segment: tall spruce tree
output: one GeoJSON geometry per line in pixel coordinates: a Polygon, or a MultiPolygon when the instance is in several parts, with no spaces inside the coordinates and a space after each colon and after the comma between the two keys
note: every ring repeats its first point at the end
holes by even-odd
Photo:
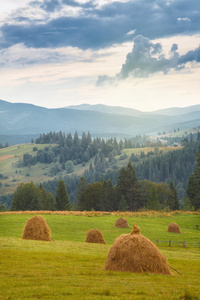
{"type": "Polygon", "coordinates": [[[191,204],[194,208],[195,210],[200,209],[200,144],[199,142],[198,150],[196,154],[196,157],[195,168],[193,172],[189,178],[188,183],[187,190],[186,192],[188,197],[189,197],[191,204]]]}
{"type": "Polygon", "coordinates": [[[55,210],[55,199],[52,193],[46,191],[43,186],[44,185],[40,184],[39,187],[42,197],[42,210],[53,210],[51,211],[55,210]]]}
{"type": "Polygon", "coordinates": [[[179,200],[177,192],[175,187],[172,180],[171,182],[170,180],[169,186],[170,192],[171,192],[168,199],[168,205],[171,210],[178,210],[179,208],[179,200]]]}
{"type": "Polygon", "coordinates": [[[118,206],[118,210],[121,211],[127,211],[128,210],[128,206],[126,201],[123,195],[122,195],[118,206]]]}
{"type": "Polygon", "coordinates": [[[157,190],[154,184],[153,184],[150,191],[149,198],[147,205],[147,208],[151,210],[159,210],[160,208],[159,198],[158,195],[157,190]]]}
{"type": "Polygon", "coordinates": [[[124,196],[126,202],[129,210],[134,211],[138,209],[138,180],[135,173],[135,170],[132,165],[130,161],[129,162],[126,169],[123,166],[121,169],[119,175],[117,184],[118,198],[118,204],[121,200],[121,197],[124,196]]]}
{"type": "Polygon", "coordinates": [[[107,182],[104,178],[102,181],[101,197],[100,200],[100,210],[105,211],[111,211],[115,210],[115,192],[114,188],[110,179],[107,182]]]}
{"type": "Polygon", "coordinates": [[[87,184],[86,180],[84,176],[83,175],[80,179],[77,189],[76,198],[77,196],[77,209],[81,211],[83,211],[84,210],[86,205],[86,201],[84,193],[87,186],[87,184]]]}
{"type": "Polygon", "coordinates": [[[61,178],[58,182],[56,193],[56,209],[59,210],[63,211],[64,210],[70,210],[71,208],[69,196],[64,182],[61,178]]]}

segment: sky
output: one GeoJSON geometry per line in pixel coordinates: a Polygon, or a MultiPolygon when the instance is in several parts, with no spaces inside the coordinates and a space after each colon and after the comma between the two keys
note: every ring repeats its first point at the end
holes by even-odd
{"type": "Polygon", "coordinates": [[[86,103],[128,107],[143,111],[150,111],[172,107],[182,107],[200,104],[200,0],[194,0],[91,0],[31,0],[8,0],[0,2],[0,99],[11,102],[29,103],[40,106],[51,108],[55,108],[86,103]]]}

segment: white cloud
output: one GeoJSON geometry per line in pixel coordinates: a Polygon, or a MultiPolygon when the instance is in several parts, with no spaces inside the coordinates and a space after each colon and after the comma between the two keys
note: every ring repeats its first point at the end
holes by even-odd
{"type": "Polygon", "coordinates": [[[163,51],[162,44],[153,42],[149,39],[140,35],[134,38],[134,44],[131,52],[128,53],[125,61],[122,65],[120,72],[115,75],[116,76],[111,77],[106,74],[103,75],[99,75],[97,82],[97,86],[105,84],[112,84],[118,81],[124,80],[128,78],[146,78],[157,73],[166,74],[173,70],[179,71],[185,68],[188,62],[196,64],[200,62],[200,46],[193,50],[188,51],[185,55],[180,55],[178,51],[178,46],[175,42],[171,46],[168,56],[165,55],[163,51]]]}
{"type": "MultiPolygon", "coordinates": [[[[187,61],[199,53],[194,51],[199,45],[200,38],[199,25],[199,0],[191,0],[188,8],[188,0],[176,1],[172,0],[158,1],[135,0],[129,1],[96,0],[97,7],[93,7],[91,2],[90,8],[80,7],[71,6],[59,6],[49,11],[47,5],[39,6],[44,0],[39,0],[40,4],[28,5],[29,0],[5,0],[0,5],[1,38],[0,59],[0,98],[10,101],[29,102],[49,107],[58,107],[85,102],[127,106],[143,110],[150,110],[172,106],[183,106],[198,103],[200,91],[199,78],[199,64],[192,64],[187,61]],[[141,59],[129,59],[130,65],[137,61],[136,69],[128,69],[128,75],[125,80],[118,80],[118,84],[101,87],[94,86],[99,74],[101,79],[116,83],[115,75],[120,73],[121,66],[125,64],[127,53],[132,53],[133,39],[135,33],[140,34],[147,37],[150,50],[146,51],[142,42],[140,50],[144,55],[136,57],[141,59]],[[178,72],[174,71],[178,56],[182,56],[189,52],[190,56],[184,56],[186,63],[184,70],[178,72]],[[142,74],[146,76],[153,74],[147,78],[132,77],[133,75],[142,74]]],[[[80,1],[81,4],[88,2],[87,0],[80,1]]]]}
{"type": "Polygon", "coordinates": [[[133,30],[132,30],[128,32],[127,31],[127,35],[131,35],[135,34],[136,30],[137,29],[133,30]]]}
{"type": "Polygon", "coordinates": [[[178,21],[189,22],[191,21],[188,17],[180,18],[181,17],[177,18],[178,21]]]}
{"type": "Polygon", "coordinates": [[[8,0],[4,1],[1,1],[0,6],[0,17],[1,21],[8,16],[11,12],[13,13],[16,9],[24,7],[31,1],[29,0],[8,0]]]}

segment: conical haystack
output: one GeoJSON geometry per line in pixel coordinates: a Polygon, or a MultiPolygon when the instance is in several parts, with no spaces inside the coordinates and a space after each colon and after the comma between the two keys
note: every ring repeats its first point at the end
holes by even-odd
{"type": "Polygon", "coordinates": [[[39,240],[47,241],[51,241],[51,232],[46,222],[42,216],[38,215],[39,216],[35,216],[29,219],[25,225],[22,236],[22,239],[39,240]]]}
{"type": "Polygon", "coordinates": [[[169,224],[168,228],[168,232],[177,233],[181,233],[179,227],[176,223],[173,222],[169,224]]]}
{"type": "Polygon", "coordinates": [[[127,228],[130,227],[130,226],[127,221],[127,220],[121,217],[116,221],[116,222],[114,226],[117,227],[123,228],[127,228]]]}
{"type": "Polygon", "coordinates": [[[129,272],[142,273],[146,272],[158,274],[162,274],[171,275],[166,259],[160,252],[156,246],[148,239],[140,234],[140,229],[134,225],[134,230],[130,234],[126,234],[122,235],[116,239],[108,254],[108,256],[105,265],[104,270],[116,271],[129,272]]]}
{"type": "Polygon", "coordinates": [[[86,235],[86,239],[85,242],[92,243],[96,243],[105,244],[105,241],[102,233],[97,229],[92,229],[88,231],[86,235]]]}

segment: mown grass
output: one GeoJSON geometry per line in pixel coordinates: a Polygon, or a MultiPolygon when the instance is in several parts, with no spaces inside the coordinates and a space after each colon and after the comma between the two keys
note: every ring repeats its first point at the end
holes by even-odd
{"type": "MultiPolygon", "coordinates": [[[[141,229],[142,234],[155,243],[157,239],[165,241],[169,241],[170,240],[179,242],[184,241],[188,242],[190,244],[196,243],[197,247],[200,240],[200,230],[196,230],[196,225],[200,225],[200,213],[191,213],[186,214],[183,212],[161,213],[152,211],[148,212],[140,212],[136,213],[130,212],[115,212],[111,213],[99,212],[53,212],[45,213],[43,210],[43,216],[51,229],[52,237],[55,240],[68,240],[78,242],[83,242],[85,239],[86,232],[92,228],[96,228],[103,232],[104,238],[108,244],[112,244],[115,238],[121,234],[131,232],[131,228],[120,228],[114,227],[116,220],[121,216],[125,217],[132,228],[134,221],[141,229]],[[180,226],[181,234],[171,233],[167,232],[168,226],[171,222],[175,222],[180,226]]],[[[31,212],[32,213],[23,212],[11,214],[8,212],[0,214],[0,236],[15,237],[21,238],[24,225],[29,218],[37,213],[31,212]]]]}
{"type": "MultiPolygon", "coordinates": [[[[180,275],[174,271],[172,276],[112,272],[104,271],[103,269],[108,252],[115,238],[122,234],[131,232],[131,228],[117,228],[113,226],[118,218],[119,214],[102,214],[85,212],[85,215],[68,214],[64,215],[54,214],[42,214],[51,229],[51,234],[55,242],[49,242],[25,240],[21,239],[23,228],[27,219],[36,214],[0,214],[0,299],[199,299],[200,289],[200,248],[188,247],[189,248],[162,246],[158,248],[166,256],[168,263],[184,275],[180,275]],[[98,228],[103,234],[106,241],[106,245],[84,243],[87,231],[92,228],[98,228]]],[[[140,227],[143,235],[154,241],[154,237],[172,238],[181,240],[185,238],[189,241],[200,240],[200,233],[196,227],[200,220],[200,215],[188,214],[173,214],[169,215],[157,214],[153,215],[135,214],[124,214],[130,225],[134,222],[140,227]],[[183,234],[171,234],[167,232],[167,226],[172,221],[178,223],[183,234]]]]}

